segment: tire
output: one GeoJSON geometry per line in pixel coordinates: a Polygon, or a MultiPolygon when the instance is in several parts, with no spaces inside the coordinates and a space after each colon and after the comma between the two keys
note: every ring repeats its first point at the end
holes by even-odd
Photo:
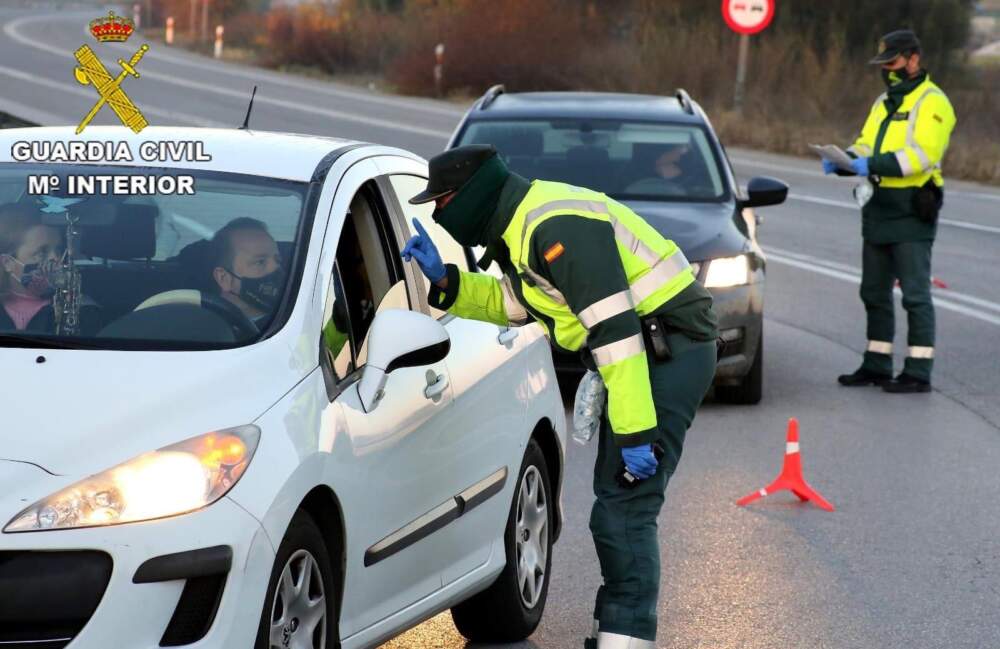
{"type": "Polygon", "coordinates": [[[756,355],[750,369],[738,386],[716,386],[716,397],[722,402],[731,404],[756,405],[761,401],[763,389],[763,374],[762,370],[763,360],[763,337],[762,332],[758,342],[756,355]]]}
{"type": "Polygon", "coordinates": [[[300,509],[294,516],[276,554],[259,626],[255,649],[333,649],[339,645],[336,603],[336,586],[338,578],[322,535],[311,515],[300,509]],[[282,578],[287,573],[291,581],[287,586],[282,578]],[[309,577],[308,585],[303,581],[308,573],[309,577]],[[319,618],[313,623],[307,618],[319,618]],[[301,592],[308,593],[303,599],[301,592]],[[304,585],[308,590],[300,590],[304,585]],[[319,597],[324,599],[319,605],[319,597]],[[313,627],[310,634],[309,625],[313,627]]]}
{"type": "Polygon", "coordinates": [[[507,563],[497,580],[486,590],[452,608],[452,616],[456,627],[463,636],[474,642],[505,643],[520,641],[531,635],[537,627],[544,611],[551,572],[553,518],[555,507],[552,497],[552,489],[543,451],[533,438],[528,444],[519,474],[504,536],[507,563]],[[530,574],[534,578],[522,588],[519,574],[530,574]],[[526,566],[532,562],[536,567],[526,571],[518,570],[523,556],[526,566]],[[518,544],[518,536],[526,531],[529,539],[518,544]],[[540,512],[537,506],[540,501],[545,511],[540,512]],[[531,513],[540,515],[534,521],[531,513]],[[538,557],[539,552],[544,552],[545,557],[538,557]]]}

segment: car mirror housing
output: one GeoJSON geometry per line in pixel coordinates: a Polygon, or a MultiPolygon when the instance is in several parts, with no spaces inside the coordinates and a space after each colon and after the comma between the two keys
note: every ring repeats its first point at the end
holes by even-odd
{"type": "Polygon", "coordinates": [[[387,376],[396,369],[429,365],[443,360],[450,351],[450,339],[446,330],[440,322],[422,313],[399,309],[387,309],[377,314],[370,329],[368,359],[358,385],[358,393],[365,412],[372,412],[382,398],[387,376]]]}
{"type": "Polygon", "coordinates": [[[744,208],[751,207],[760,207],[781,204],[786,200],[788,192],[788,185],[780,180],[768,177],[754,177],[749,182],[747,188],[747,198],[740,201],[740,207],[744,208]]]}

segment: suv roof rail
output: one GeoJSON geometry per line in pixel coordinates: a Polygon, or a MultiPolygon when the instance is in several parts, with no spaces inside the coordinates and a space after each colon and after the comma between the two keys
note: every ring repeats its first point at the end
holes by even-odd
{"type": "Polygon", "coordinates": [[[504,94],[505,88],[503,84],[496,84],[488,89],[480,101],[479,106],[479,110],[484,110],[488,108],[499,95],[504,94]]]}
{"type": "Polygon", "coordinates": [[[693,104],[690,96],[687,91],[682,88],[676,90],[675,96],[684,111],[693,115],[694,111],[693,104]]]}

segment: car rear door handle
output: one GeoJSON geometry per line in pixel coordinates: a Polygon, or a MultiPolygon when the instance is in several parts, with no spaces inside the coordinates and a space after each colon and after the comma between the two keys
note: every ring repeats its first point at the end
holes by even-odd
{"type": "Polygon", "coordinates": [[[449,380],[447,376],[443,374],[435,375],[430,369],[427,374],[427,386],[424,391],[425,397],[432,400],[436,399],[441,396],[449,384],[449,380]]]}
{"type": "Polygon", "coordinates": [[[508,328],[498,334],[498,343],[505,346],[511,344],[519,335],[519,330],[515,328],[508,328]]]}

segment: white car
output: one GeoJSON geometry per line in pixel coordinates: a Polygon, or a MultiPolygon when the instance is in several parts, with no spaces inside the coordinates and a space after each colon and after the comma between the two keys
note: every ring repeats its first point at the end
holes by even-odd
{"type": "MultiPolygon", "coordinates": [[[[371,647],[450,607],[459,631],[474,640],[513,641],[534,631],[545,604],[552,552],[562,522],[559,504],[566,426],[548,344],[537,325],[514,329],[453,318],[427,306],[425,279],[398,255],[417,215],[432,232],[446,260],[473,270],[468,253],[435,226],[430,207],[414,208],[405,203],[426,184],[426,162],[403,150],[331,139],[238,130],[147,128],[138,136],[123,128],[89,127],[83,137],[66,128],[0,130],[0,247],[6,210],[34,213],[36,232],[72,241],[72,254],[46,269],[56,297],[42,312],[50,327],[0,330],[0,409],[0,646],[5,648],[134,649],[175,646],[245,649],[371,647]],[[122,175],[194,177],[195,195],[66,195],[67,182],[122,175]],[[54,142],[126,141],[134,162],[15,162],[15,143],[38,142],[33,155],[59,157],[54,142]],[[145,162],[137,154],[144,142],[203,142],[203,161],[145,162]],[[250,241],[276,246],[283,275],[255,275],[237,264],[276,262],[273,250],[261,252],[229,234],[210,242],[217,230],[241,216],[250,241]],[[60,178],[46,196],[28,194],[28,176],[60,178]]],[[[22,268],[8,261],[25,250],[15,246],[1,268],[22,268]]]]}

